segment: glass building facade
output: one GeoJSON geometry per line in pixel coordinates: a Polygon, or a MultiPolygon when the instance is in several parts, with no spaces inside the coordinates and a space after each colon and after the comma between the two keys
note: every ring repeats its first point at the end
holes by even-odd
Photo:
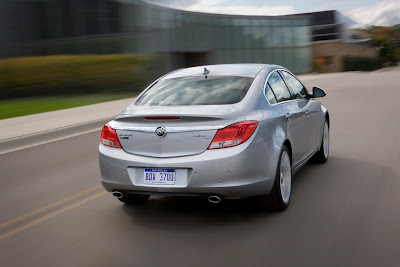
{"type": "Polygon", "coordinates": [[[137,0],[56,0],[24,1],[2,0],[0,4],[0,29],[7,34],[0,41],[0,57],[28,56],[62,54],[99,54],[122,53],[147,53],[160,55],[165,63],[165,70],[204,64],[243,63],[263,63],[283,65],[296,73],[306,73],[312,71],[311,20],[309,15],[267,16],[248,16],[199,13],[166,8],[137,0]]]}
{"type": "Polygon", "coordinates": [[[339,40],[350,40],[348,29],[353,26],[357,26],[357,23],[347,17],[343,16],[342,14],[335,10],[329,10],[325,11],[316,12],[300,14],[305,15],[310,17],[311,23],[311,28],[312,42],[324,41],[339,40]]]}

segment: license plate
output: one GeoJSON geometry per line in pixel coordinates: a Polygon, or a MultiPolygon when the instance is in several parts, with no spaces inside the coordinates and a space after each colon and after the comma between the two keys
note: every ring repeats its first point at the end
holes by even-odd
{"type": "Polygon", "coordinates": [[[144,183],[147,184],[159,184],[163,185],[163,184],[167,185],[171,184],[175,184],[175,169],[153,169],[151,168],[147,169],[147,167],[144,171],[144,183]]]}

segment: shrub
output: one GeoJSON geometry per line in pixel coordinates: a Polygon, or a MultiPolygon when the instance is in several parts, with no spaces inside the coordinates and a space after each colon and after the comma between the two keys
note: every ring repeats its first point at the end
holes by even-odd
{"type": "Polygon", "coordinates": [[[47,96],[64,94],[73,95],[96,92],[131,91],[141,91],[148,82],[154,78],[154,73],[158,74],[159,59],[155,56],[126,54],[114,54],[112,55],[66,55],[35,57],[26,57],[6,59],[0,60],[0,98],[35,96],[47,96]]]}
{"type": "Polygon", "coordinates": [[[382,58],[378,57],[373,58],[371,57],[354,57],[346,56],[348,57],[344,57],[344,70],[347,71],[371,71],[379,69],[383,67],[384,61],[382,58]]]}

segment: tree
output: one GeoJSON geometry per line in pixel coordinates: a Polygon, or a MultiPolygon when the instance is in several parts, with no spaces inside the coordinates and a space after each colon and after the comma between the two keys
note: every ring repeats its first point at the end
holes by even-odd
{"type": "Polygon", "coordinates": [[[369,27],[368,30],[372,37],[371,44],[379,48],[380,48],[380,56],[386,60],[384,61],[391,62],[395,62],[399,60],[395,46],[396,42],[395,41],[400,39],[400,24],[388,27],[376,26],[369,27]]]}

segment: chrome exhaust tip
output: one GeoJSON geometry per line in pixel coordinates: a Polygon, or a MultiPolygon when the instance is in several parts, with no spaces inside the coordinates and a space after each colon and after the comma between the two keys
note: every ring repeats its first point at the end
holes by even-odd
{"type": "Polygon", "coordinates": [[[112,195],[120,199],[121,198],[123,198],[123,193],[118,191],[115,191],[111,194],[114,194],[112,195]]]}
{"type": "Polygon", "coordinates": [[[220,197],[213,195],[208,197],[209,202],[216,204],[219,204],[217,203],[221,202],[222,199],[220,197]]]}

